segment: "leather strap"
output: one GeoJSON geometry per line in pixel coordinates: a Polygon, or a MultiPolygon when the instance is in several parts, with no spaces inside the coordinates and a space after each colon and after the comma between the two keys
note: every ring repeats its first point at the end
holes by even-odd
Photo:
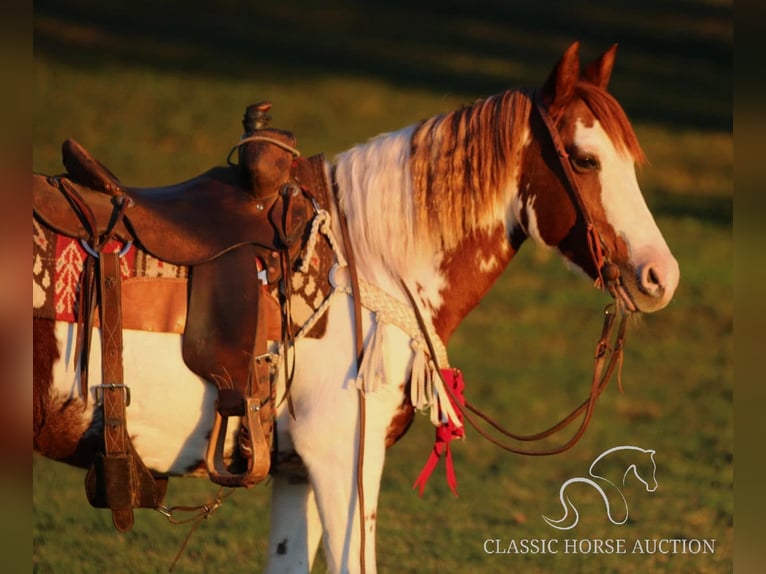
{"type": "MultiPolygon", "coordinates": [[[[101,253],[99,259],[101,304],[102,346],[102,396],[104,416],[104,433],[105,457],[127,462],[130,454],[126,426],[126,401],[128,389],[124,384],[122,357],[123,340],[122,335],[121,300],[119,256],[115,253],[101,253]]],[[[133,514],[131,502],[131,494],[135,487],[132,481],[132,476],[128,465],[120,465],[120,475],[107,486],[107,495],[110,499],[114,524],[121,531],[128,531],[133,523],[133,514]],[[119,488],[115,481],[125,482],[124,488],[119,488]]]]}
{"type": "Polygon", "coordinates": [[[569,156],[553,120],[547,110],[539,92],[536,92],[533,97],[534,106],[547,131],[559,159],[566,181],[586,226],[586,235],[589,249],[597,276],[597,286],[602,287],[606,286],[604,282],[604,275],[611,275],[604,272],[604,265],[610,265],[613,273],[617,271],[617,277],[611,281],[616,281],[619,276],[619,272],[609,259],[610,255],[602,238],[595,225],[589,210],[586,205],[569,160],[569,156]]]}
{"type": "Polygon", "coordinates": [[[130,400],[129,388],[124,384],[122,356],[121,286],[119,254],[115,253],[100,253],[98,258],[99,270],[99,286],[102,338],[102,383],[97,394],[103,406],[104,453],[97,456],[86,476],[86,490],[90,504],[111,509],[114,526],[121,531],[128,531],[133,525],[133,507],[157,508],[162,503],[167,485],[167,478],[155,479],[135,452],[127,430],[126,421],[126,408],[130,400]]]}
{"type": "MultiPolygon", "coordinates": [[[[364,353],[361,308],[361,299],[357,267],[349,233],[346,215],[339,202],[339,190],[335,173],[334,165],[331,174],[333,192],[334,194],[350,278],[354,320],[354,327],[356,358],[356,370],[357,374],[362,363],[364,353]]],[[[365,451],[366,415],[366,399],[363,389],[358,389],[359,421],[358,450],[356,480],[357,493],[360,522],[360,572],[364,573],[366,569],[366,559],[365,555],[366,543],[364,482],[363,472],[365,451]]]]}

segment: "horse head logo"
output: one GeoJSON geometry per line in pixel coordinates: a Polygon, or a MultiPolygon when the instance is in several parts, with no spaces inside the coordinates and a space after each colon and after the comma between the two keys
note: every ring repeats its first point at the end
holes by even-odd
{"type": "Polygon", "coordinates": [[[575,527],[579,521],[579,512],[567,494],[567,490],[574,484],[584,484],[593,488],[601,497],[604,503],[608,519],[615,525],[621,525],[627,522],[629,515],[628,504],[622,490],[631,474],[643,484],[647,492],[653,492],[659,487],[656,478],[656,463],[654,459],[655,451],[634,446],[624,445],[606,450],[593,461],[589,469],[589,476],[571,478],[563,483],[559,492],[559,498],[563,511],[563,516],[559,519],[552,519],[547,516],[543,515],[544,519],[549,526],[561,530],[569,530],[575,527]],[[626,466],[618,466],[622,472],[621,487],[601,473],[605,473],[615,465],[606,464],[607,459],[614,459],[618,453],[631,455],[631,462],[626,466]],[[612,505],[607,492],[616,492],[624,507],[624,517],[618,519],[614,517],[612,505]]]}

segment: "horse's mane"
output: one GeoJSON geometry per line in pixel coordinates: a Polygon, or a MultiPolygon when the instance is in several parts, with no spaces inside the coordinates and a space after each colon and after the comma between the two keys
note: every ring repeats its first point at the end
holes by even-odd
{"type": "Polygon", "coordinates": [[[508,91],[476,102],[472,105],[426,120],[416,127],[411,139],[410,162],[417,227],[429,230],[431,235],[439,237],[446,248],[455,247],[461,237],[475,229],[490,225],[495,225],[505,217],[510,198],[515,191],[521,155],[527,140],[528,122],[531,104],[528,91],[508,91]]]}
{"type": "MultiPolygon", "coordinates": [[[[491,231],[500,221],[512,225],[509,205],[517,189],[521,157],[529,138],[529,117],[532,109],[531,90],[510,90],[447,113],[441,114],[399,131],[380,135],[339,155],[335,160],[341,203],[348,214],[356,246],[376,253],[390,267],[397,267],[396,259],[403,253],[434,252],[430,247],[455,248],[463,237],[479,230],[491,231]]],[[[630,122],[617,101],[605,91],[591,84],[580,82],[576,85],[576,95],[590,108],[620,152],[630,154],[638,162],[644,161],[644,156],[630,122]]]]}
{"type": "MultiPolygon", "coordinates": [[[[514,90],[477,101],[472,105],[426,120],[417,127],[412,136],[410,165],[417,225],[440,237],[446,248],[454,247],[460,238],[475,229],[494,224],[508,216],[502,210],[507,209],[511,193],[515,191],[521,154],[527,141],[528,118],[531,110],[530,93],[524,90],[514,90]]],[[[590,83],[578,82],[574,95],[584,101],[620,152],[630,155],[639,164],[646,160],[631,124],[617,100],[607,92],[590,83]]]]}

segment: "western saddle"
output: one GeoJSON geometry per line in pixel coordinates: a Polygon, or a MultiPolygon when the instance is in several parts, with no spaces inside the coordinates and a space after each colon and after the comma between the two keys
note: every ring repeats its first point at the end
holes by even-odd
{"type": "Polygon", "coordinates": [[[102,381],[95,396],[104,408],[104,446],[86,475],[86,491],[91,505],[112,510],[115,527],[126,532],[133,524],[133,507],[159,508],[164,497],[167,478],[154,476],[142,463],[132,444],[126,428],[126,407],[131,397],[122,375],[122,328],[119,254],[100,251],[111,238],[135,245],[162,261],[189,267],[186,326],[183,335],[183,358],[190,369],[218,387],[215,418],[205,459],[209,478],[220,485],[250,487],[264,480],[271,468],[274,408],[275,357],[269,353],[267,332],[273,333],[275,320],[284,342],[291,338],[285,310],[291,272],[299,256],[317,206],[328,206],[329,195],[322,155],[301,159],[292,133],[268,127],[270,102],[248,105],[243,121],[244,135],[229,155],[238,150],[238,163],[214,168],[190,180],[161,188],[128,188],[72,138],[62,145],[65,176],[33,176],[33,210],[36,218],[57,233],[85,241],[89,251],[80,285],[78,345],[83,351],[80,368],[83,397],[87,400],[87,360],[93,316],[98,307],[102,332],[102,381]],[[230,417],[241,422],[236,457],[224,456],[224,442],[230,417]],[[276,320],[263,293],[263,285],[278,286],[282,305],[276,320]]]}

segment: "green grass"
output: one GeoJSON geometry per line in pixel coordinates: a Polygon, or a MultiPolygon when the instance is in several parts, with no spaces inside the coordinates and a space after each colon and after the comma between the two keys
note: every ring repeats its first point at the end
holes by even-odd
{"type": "MultiPolygon", "coordinates": [[[[518,7],[518,17],[504,4],[483,1],[466,13],[459,3],[440,3],[438,12],[399,3],[358,8],[344,1],[257,6],[232,0],[212,15],[199,2],[190,2],[171,20],[172,1],[149,17],[147,1],[96,9],[86,1],[73,2],[66,14],[45,2],[36,3],[34,170],[46,173],[61,172],[59,143],[69,136],[78,139],[125,181],[135,185],[170,183],[221,163],[241,132],[240,118],[246,104],[270,98],[275,126],[293,129],[305,156],[322,151],[329,156],[377,133],[392,130],[509,86],[538,84],[570,38],[581,37],[586,56],[620,41],[613,90],[632,118],[651,163],[639,175],[648,202],[681,266],[683,280],[670,307],[630,328],[623,376],[625,395],[614,384],[600,400],[590,429],[574,450],[552,458],[527,458],[500,452],[469,430],[467,441],[453,446],[461,497],[452,497],[439,466],[421,500],[411,486],[428,456],[434,430],[419,416],[409,434],[388,453],[378,516],[378,559],[380,572],[730,572],[732,568],[732,399],[733,393],[732,150],[730,97],[727,90],[731,59],[730,3],[688,0],[675,7],[685,22],[668,17],[666,2],[595,2],[587,15],[558,1],[549,8],[518,7]],[[568,478],[584,474],[592,458],[611,446],[634,443],[656,450],[658,490],[651,495],[628,483],[631,519],[625,526],[610,525],[597,503],[581,506],[582,524],[563,536],[548,528],[540,515],[557,513],[558,487],[568,478]],[[554,538],[716,538],[714,555],[485,555],[484,539],[554,538]],[[209,35],[200,33],[208,19],[218,25],[209,35]],[[260,17],[257,26],[236,13],[260,17]]],[[[483,302],[467,319],[450,342],[451,362],[465,371],[468,397],[515,430],[532,432],[556,421],[586,395],[604,298],[550,254],[527,244],[483,302]]],[[[34,572],[165,572],[189,528],[168,525],[158,513],[138,510],[134,530],[122,536],[112,528],[108,511],[90,509],[84,495],[82,471],[34,457],[34,572]]],[[[265,561],[269,505],[269,487],[235,492],[218,512],[199,526],[177,568],[177,572],[260,571],[265,561]]],[[[171,480],[168,504],[197,504],[208,501],[217,489],[205,480],[171,480]]],[[[325,568],[320,555],[315,571],[325,568]]]]}

